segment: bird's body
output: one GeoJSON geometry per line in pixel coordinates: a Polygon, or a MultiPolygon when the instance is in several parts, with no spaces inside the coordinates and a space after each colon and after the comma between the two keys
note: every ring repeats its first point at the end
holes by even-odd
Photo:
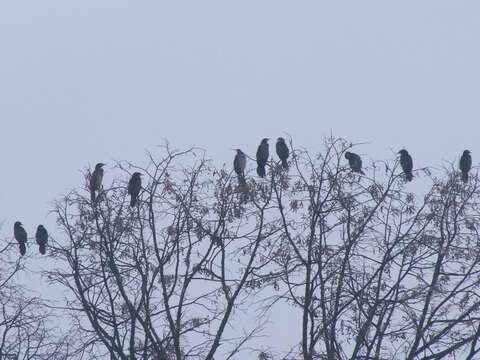
{"type": "Polygon", "coordinates": [[[237,175],[238,181],[240,185],[244,185],[246,183],[245,179],[245,175],[244,173],[246,166],[246,156],[240,149],[236,149],[236,154],[234,160],[234,170],[237,175]]]}
{"type": "Polygon", "coordinates": [[[17,221],[14,224],[14,236],[17,241],[19,244],[20,252],[22,256],[25,255],[26,251],[27,234],[24,228],[23,227],[21,222],[17,221]]]}
{"type": "Polygon", "coordinates": [[[403,149],[399,151],[400,157],[400,164],[405,175],[406,181],[411,181],[413,178],[412,170],[413,168],[413,161],[407,150],[403,149]]]}
{"type": "Polygon", "coordinates": [[[141,176],[142,174],[138,172],[134,172],[129,182],[128,189],[128,193],[131,197],[130,205],[131,207],[135,206],[139,194],[142,186],[141,181],[141,176]]]}
{"type": "Polygon", "coordinates": [[[268,138],[263,138],[257,150],[256,156],[257,166],[257,174],[261,177],[263,178],[266,174],[265,167],[267,163],[269,154],[269,149],[268,138]]]}
{"type": "Polygon", "coordinates": [[[95,196],[96,198],[95,192],[101,190],[102,183],[104,172],[103,168],[102,168],[105,164],[101,163],[97,163],[93,172],[90,179],[90,188],[91,198],[92,204],[95,200],[95,196]]]}
{"type": "Polygon", "coordinates": [[[350,152],[346,151],[348,152],[345,152],[345,158],[348,159],[349,165],[352,170],[352,171],[365,175],[365,174],[362,170],[362,161],[359,155],[355,153],[350,152]]]}
{"type": "Polygon", "coordinates": [[[283,168],[287,169],[288,168],[288,164],[287,160],[289,156],[289,149],[285,142],[285,140],[281,137],[280,136],[277,140],[276,145],[276,152],[282,163],[283,168]]]}
{"type": "Polygon", "coordinates": [[[464,150],[464,151],[460,159],[459,166],[462,173],[462,181],[466,183],[467,181],[468,183],[468,172],[470,171],[472,164],[472,159],[469,150],[464,150]]]}
{"type": "Polygon", "coordinates": [[[46,252],[46,245],[48,241],[48,233],[44,226],[42,225],[38,225],[36,232],[35,238],[37,243],[39,246],[39,251],[43,256],[46,252]]]}

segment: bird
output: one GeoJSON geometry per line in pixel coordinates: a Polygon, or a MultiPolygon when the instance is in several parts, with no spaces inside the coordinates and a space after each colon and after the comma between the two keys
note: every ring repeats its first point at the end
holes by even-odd
{"type": "Polygon", "coordinates": [[[263,178],[266,174],[265,167],[267,163],[269,154],[269,146],[268,142],[269,138],[263,138],[257,150],[256,156],[257,166],[257,174],[261,177],[263,178]]]}
{"type": "Polygon", "coordinates": [[[345,152],[345,158],[348,159],[349,165],[353,172],[356,172],[365,175],[365,174],[362,170],[362,161],[359,155],[355,153],[350,152],[346,151],[348,152],[345,152]]]}
{"type": "Polygon", "coordinates": [[[289,149],[285,142],[284,138],[280,137],[277,139],[276,146],[276,152],[282,163],[283,168],[287,169],[288,165],[287,160],[289,156],[289,149]]]}
{"type": "Polygon", "coordinates": [[[95,191],[100,191],[102,183],[104,172],[103,168],[102,167],[106,164],[102,163],[97,163],[93,172],[90,179],[90,187],[91,199],[92,203],[95,202],[95,191]]]}
{"type": "Polygon", "coordinates": [[[413,161],[407,150],[403,149],[398,152],[400,155],[400,164],[404,173],[405,173],[406,181],[411,181],[413,178],[412,170],[413,168],[413,161]]]}
{"type": "Polygon", "coordinates": [[[239,185],[243,185],[246,184],[244,170],[245,172],[246,162],[246,156],[240,149],[236,149],[236,153],[233,164],[234,164],[234,170],[237,175],[239,185]]]}
{"type": "Polygon", "coordinates": [[[39,245],[39,251],[43,256],[46,252],[46,246],[48,239],[48,233],[44,226],[42,225],[38,225],[35,236],[37,244],[39,245]]]}
{"type": "Polygon", "coordinates": [[[468,173],[470,170],[472,165],[472,161],[470,153],[470,151],[465,149],[460,159],[459,166],[460,169],[462,173],[462,181],[466,183],[467,181],[468,183],[468,173]]]}
{"type": "Polygon", "coordinates": [[[14,224],[14,236],[17,241],[19,244],[20,253],[22,256],[25,255],[26,251],[27,234],[21,222],[17,220],[14,224]]]}
{"type": "Polygon", "coordinates": [[[129,182],[128,187],[128,195],[129,193],[131,197],[130,206],[132,207],[136,205],[138,195],[139,195],[141,188],[141,178],[142,174],[138,172],[134,172],[129,182]]]}

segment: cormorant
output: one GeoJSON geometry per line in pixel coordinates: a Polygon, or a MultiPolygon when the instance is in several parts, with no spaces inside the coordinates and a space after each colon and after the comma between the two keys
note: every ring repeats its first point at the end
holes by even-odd
{"type": "Polygon", "coordinates": [[[266,174],[265,167],[267,163],[269,154],[269,146],[268,142],[269,138],[265,138],[261,140],[261,144],[259,146],[257,150],[256,156],[257,166],[257,174],[261,177],[263,178],[266,174]]]}
{"type": "Polygon", "coordinates": [[[413,178],[412,170],[413,168],[413,162],[412,158],[407,151],[407,150],[403,149],[398,152],[400,155],[400,164],[404,173],[405,173],[406,181],[411,181],[413,178]]]}
{"type": "Polygon", "coordinates": [[[141,178],[142,174],[138,172],[134,172],[129,182],[128,189],[128,194],[130,194],[131,198],[130,205],[131,207],[135,206],[137,199],[141,189],[141,178]]]}
{"type": "Polygon", "coordinates": [[[36,241],[39,246],[39,251],[43,256],[46,252],[46,246],[48,239],[48,233],[44,226],[42,225],[38,225],[35,237],[36,241]]]}
{"type": "Polygon", "coordinates": [[[345,152],[345,158],[348,159],[349,165],[352,170],[352,171],[365,175],[365,174],[362,170],[362,161],[359,155],[355,153],[349,152],[345,152]]]}
{"type": "Polygon", "coordinates": [[[472,164],[472,160],[471,158],[470,151],[465,149],[460,159],[459,166],[462,173],[462,181],[467,182],[468,182],[468,172],[470,171],[472,164]]]}
{"type": "Polygon", "coordinates": [[[276,146],[276,152],[282,163],[283,168],[287,169],[288,165],[287,160],[289,156],[289,149],[285,142],[284,138],[280,137],[277,139],[276,146]]]}
{"type": "Polygon", "coordinates": [[[238,179],[239,185],[243,185],[246,184],[244,170],[245,172],[246,162],[246,156],[240,149],[236,149],[236,153],[233,164],[234,164],[234,170],[237,175],[238,179]]]}
{"type": "Polygon", "coordinates": [[[19,244],[20,253],[22,256],[25,255],[26,251],[27,234],[20,221],[16,221],[14,224],[14,236],[17,241],[19,244]]]}
{"type": "Polygon", "coordinates": [[[90,185],[91,199],[92,203],[95,202],[95,191],[100,191],[102,183],[104,172],[103,168],[102,167],[106,164],[102,163],[97,163],[93,172],[90,179],[90,185]]]}

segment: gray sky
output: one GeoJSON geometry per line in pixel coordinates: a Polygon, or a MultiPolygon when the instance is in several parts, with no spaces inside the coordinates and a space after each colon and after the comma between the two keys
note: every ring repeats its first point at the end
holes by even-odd
{"type": "Polygon", "coordinates": [[[220,164],[230,162],[234,154],[228,149],[239,146],[253,156],[260,138],[291,134],[296,142],[315,151],[322,136],[331,132],[356,142],[372,142],[357,149],[366,157],[380,159],[393,157],[390,149],[405,147],[411,151],[417,165],[436,165],[443,159],[453,160],[463,148],[470,148],[476,164],[480,108],[480,49],[478,45],[480,3],[472,1],[345,1],[244,1],[235,3],[226,1],[140,2],[118,0],[73,2],[44,0],[5,2],[0,6],[0,102],[2,177],[1,214],[9,233],[14,219],[22,219],[30,232],[45,219],[49,201],[80,183],[78,169],[100,161],[112,164],[112,158],[144,162],[144,149],[153,149],[165,136],[175,147],[202,146],[220,164]]]}
{"type": "MultiPolygon", "coordinates": [[[[465,148],[471,149],[475,165],[480,157],[479,131],[480,107],[479,1],[279,1],[161,1],[87,0],[81,1],[4,1],[0,6],[0,150],[2,166],[0,209],[3,235],[11,237],[14,220],[22,220],[31,237],[40,222],[54,228],[54,218],[47,216],[51,201],[67,190],[81,184],[80,169],[100,161],[113,165],[113,159],[145,163],[145,149],[153,149],[166,137],[174,147],[201,146],[218,165],[232,162],[234,153],[229,149],[239,147],[252,156],[261,138],[290,134],[296,143],[313,151],[320,148],[321,137],[330,133],[357,142],[369,142],[356,150],[366,159],[392,159],[394,151],[406,146],[414,158],[415,166],[438,165],[443,160],[455,161],[465,148]]],[[[113,177],[113,170],[106,167],[105,182],[113,177]]]]}

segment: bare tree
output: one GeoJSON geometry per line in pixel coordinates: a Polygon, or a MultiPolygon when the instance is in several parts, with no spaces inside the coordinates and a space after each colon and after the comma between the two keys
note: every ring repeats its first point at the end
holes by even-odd
{"type": "Polygon", "coordinates": [[[233,182],[231,170],[213,170],[207,161],[197,156],[194,150],[175,152],[165,147],[166,154],[160,161],[149,155],[149,165],[144,168],[134,167],[130,164],[120,163],[117,168],[125,173],[122,179],[117,179],[99,195],[100,201],[91,204],[86,189],[73,191],[56,203],[55,210],[60,228],[65,236],[55,243],[52,255],[58,262],[57,270],[47,273],[52,282],[65,286],[70,292],[67,307],[75,325],[84,330],[86,347],[82,350],[99,358],[109,355],[111,359],[214,359],[215,353],[226,359],[235,358],[247,342],[256,336],[262,328],[262,320],[258,319],[245,329],[233,321],[253,306],[250,298],[257,290],[254,272],[262,266],[264,261],[260,254],[261,245],[277,231],[265,218],[265,211],[271,198],[271,192],[239,190],[233,182]],[[143,174],[143,187],[137,206],[129,207],[126,197],[126,181],[130,168],[143,174]],[[253,197],[251,202],[242,201],[245,196],[253,197]]]}
{"type": "Polygon", "coordinates": [[[292,149],[289,168],[270,160],[265,179],[246,174],[246,182],[239,185],[232,169],[216,169],[195,150],[172,151],[166,146],[160,159],[148,154],[148,165],[143,168],[120,162],[116,170],[122,174],[100,192],[96,202],[91,202],[87,186],[72,191],[56,203],[54,209],[62,235],[54,243],[51,256],[57,263],[56,270],[48,272],[49,280],[68,289],[65,308],[72,320],[72,327],[83,337],[73,353],[93,359],[243,359],[245,350],[261,359],[407,359],[478,358],[480,261],[478,239],[480,180],[475,176],[465,185],[453,169],[444,169],[440,178],[434,177],[428,169],[416,169],[414,179],[422,179],[424,195],[416,195],[410,189],[423,190],[416,182],[406,184],[397,161],[373,162],[364,168],[367,175],[353,174],[343,156],[353,145],[334,137],[325,139],[321,154],[311,156],[305,149],[292,149]],[[300,325],[300,334],[290,333],[292,351],[283,355],[258,338],[275,306],[289,306],[290,317],[300,325]],[[127,197],[127,181],[134,170],[143,173],[143,186],[137,206],[130,207],[127,197]]]}
{"type": "Polygon", "coordinates": [[[437,359],[451,357],[474,359],[479,357],[478,336],[480,332],[479,304],[480,254],[478,231],[480,183],[475,176],[466,187],[454,171],[446,171],[445,179],[434,178],[426,168],[416,172],[418,177],[423,173],[432,184],[425,196],[417,197],[406,189],[397,162],[373,163],[368,176],[358,176],[345,167],[343,155],[352,146],[341,139],[326,139],[324,152],[313,159],[304,151],[296,150],[293,159],[294,166],[289,174],[275,170],[271,174],[276,203],[283,229],[276,242],[276,260],[284,292],[268,298],[266,312],[278,301],[283,300],[298,308],[302,330],[299,353],[303,359],[437,359]]]}
{"type": "Polygon", "coordinates": [[[18,276],[22,273],[28,272],[23,261],[19,259],[17,245],[3,238],[0,242],[0,293],[0,359],[10,360],[33,359],[40,360],[45,359],[66,359],[69,354],[67,341],[65,336],[54,330],[53,323],[54,319],[45,302],[26,288],[26,285],[18,281],[18,276]]]}

